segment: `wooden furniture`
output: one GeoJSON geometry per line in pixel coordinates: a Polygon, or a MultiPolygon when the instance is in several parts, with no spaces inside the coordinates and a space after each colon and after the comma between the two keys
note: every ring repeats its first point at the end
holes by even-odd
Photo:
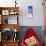
{"type": "Polygon", "coordinates": [[[18,21],[19,15],[19,7],[0,7],[0,27],[1,37],[0,46],[18,46],[19,40],[14,39],[16,40],[12,40],[12,39],[7,41],[3,39],[2,41],[2,32],[6,32],[3,30],[8,29],[9,30],[10,29],[16,33],[17,32],[19,32],[20,28],[18,21]],[[13,17],[13,21],[12,19],[9,21],[7,20],[11,18],[8,17],[13,17]],[[10,24],[9,22],[12,21],[16,23],[11,24],[13,23],[11,22],[10,24]],[[15,21],[14,17],[16,17],[16,22],[15,22],[15,21]]]}
{"type": "Polygon", "coordinates": [[[2,42],[0,40],[0,46],[2,46],[2,42]]]}
{"type": "Polygon", "coordinates": [[[18,46],[18,41],[5,41],[4,43],[3,41],[3,46],[18,46]]]}
{"type": "Polygon", "coordinates": [[[43,46],[46,46],[46,0],[43,0],[43,4],[44,16],[44,43],[45,45],[43,46]]]}
{"type": "Polygon", "coordinates": [[[19,7],[15,8],[16,7],[0,7],[0,14],[1,20],[1,24],[6,24],[7,23],[8,25],[8,16],[11,16],[14,17],[12,16],[16,17],[17,15],[17,23],[18,23],[19,11],[19,7]]]}

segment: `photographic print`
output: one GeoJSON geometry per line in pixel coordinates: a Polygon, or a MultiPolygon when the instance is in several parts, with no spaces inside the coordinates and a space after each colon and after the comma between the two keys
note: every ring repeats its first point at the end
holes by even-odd
{"type": "Polygon", "coordinates": [[[33,7],[32,6],[28,6],[28,18],[32,18],[33,16],[33,7]]]}

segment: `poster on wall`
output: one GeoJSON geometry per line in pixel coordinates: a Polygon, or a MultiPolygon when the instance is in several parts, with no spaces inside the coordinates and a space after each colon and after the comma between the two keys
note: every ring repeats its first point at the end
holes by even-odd
{"type": "Polygon", "coordinates": [[[33,7],[32,6],[28,6],[28,18],[32,18],[33,16],[33,7]]]}

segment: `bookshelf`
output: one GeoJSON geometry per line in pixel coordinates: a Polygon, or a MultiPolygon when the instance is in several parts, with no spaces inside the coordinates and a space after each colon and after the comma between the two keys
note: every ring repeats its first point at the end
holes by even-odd
{"type": "Polygon", "coordinates": [[[8,31],[13,33],[15,35],[15,33],[17,37],[17,33],[19,32],[20,28],[18,20],[19,16],[19,7],[0,7],[0,33],[1,31],[0,35],[1,34],[0,38],[1,36],[0,40],[1,38],[0,42],[0,46],[18,46],[19,39],[16,40],[16,38],[14,38],[15,36],[13,38],[12,33],[11,35],[12,37],[10,37],[14,39],[7,40],[8,39],[10,38],[7,38],[6,39],[6,40],[4,40],[5,38],[4,39],[3,39],[2,35],[6,36],[4,34],[5,31],[7,36],[6,37],[8,36],[9,37],[10,33],[9,32],[9,36],[8,33],[8,31]]]}

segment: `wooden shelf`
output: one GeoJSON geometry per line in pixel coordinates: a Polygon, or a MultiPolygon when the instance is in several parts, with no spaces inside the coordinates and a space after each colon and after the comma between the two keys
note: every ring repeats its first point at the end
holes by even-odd
{"type": "Polygon", "coordinates": [[[11,41],[2,41],[6,43],[11,42],[9,43],[15,42],[19,42],[19,40],[14,41],[10,40],[11,41]]]}
{"type": "Polygon", "coordinates": [[[16,41],[6,41],[4,42],[5,41],[1,42],[0,46],[1,45],[6,46],[18,46],[18,43],[20,42],[16,41]]]}
{"type": "Polygon", "coordinates": [[[15,44],[17,43],[18,45],[19,40],[17,41],[0,41],[0,46],[4,44],[10,44],[10,43],[14,45],[15,44]]]}
{"type": "MultiPolygon", "coordinates": [[[[19,7],[0,7],[0,12],[1,18],[0,16],[1,21],[0,28],[0,32],[3,33],[3,30],[7,28],[12,30],[9,31],[13,30],[11,31],[14,31],[15,34],[15,28],[17,33],[18,33],[20,29],[20,27],[18,23],[19,11],[19,7]],[[8,24],[8,21],[6,21],[7,19],[5,21],[5,16],[6,18],[10,16],[12,16],[16,17],[17,15],[17,24],[8,24]],[[14,14],[9,13],[12,12],[14,13],[14,14]],[[17,13],[15,15],[15,13],[16,11],[17,13]],[[8,14],[5,13],[9,12],[8,13],[8,14]],[[6,10],[6,11],[5,12],[5,10],[6,10]],[[7,12],[7,10],[8,10],[8,11],[7,12]],[[2,11],[3,11],[3,12],[2,13],[2,11]],[[6,24],[6,22],[7,22],[7,23],[6,24]]],[[[11,39],[8,41],[4,41],[4,39],[2,39],[3,37],[1,37],[0,46],[18,46],[18,44],[19,40],[17,38],[17,41],[13,41],[13,39],[11,39]]],[[[2,36],[2,34],[0,35],[2,36]]],[[[16,35],[16,37],[17,37],[17,36],[16,35]]],[[[14,38],[14,37],[13,36],[13,38],[14,38]]],[[[16,39],[15,38],[15,40],[16,40],[16,39]]]]}
{"type": "Polygon", "coordinates": [[[11,9],[19,10],[19,7],[0,7],[0,10],[8,10],[6,9],[10,10],[8,9],[13,10],[11,9]]]}
{"type": "Polygon", "coordinates": [[[19,29],[20,31],[20,27],[17,23],[16,25],[14,24],[1,24],[1,30],[5,29],[6,28],[12,29],[14,32],[14,29],[16,29],[18,33],[19,29]]]}

